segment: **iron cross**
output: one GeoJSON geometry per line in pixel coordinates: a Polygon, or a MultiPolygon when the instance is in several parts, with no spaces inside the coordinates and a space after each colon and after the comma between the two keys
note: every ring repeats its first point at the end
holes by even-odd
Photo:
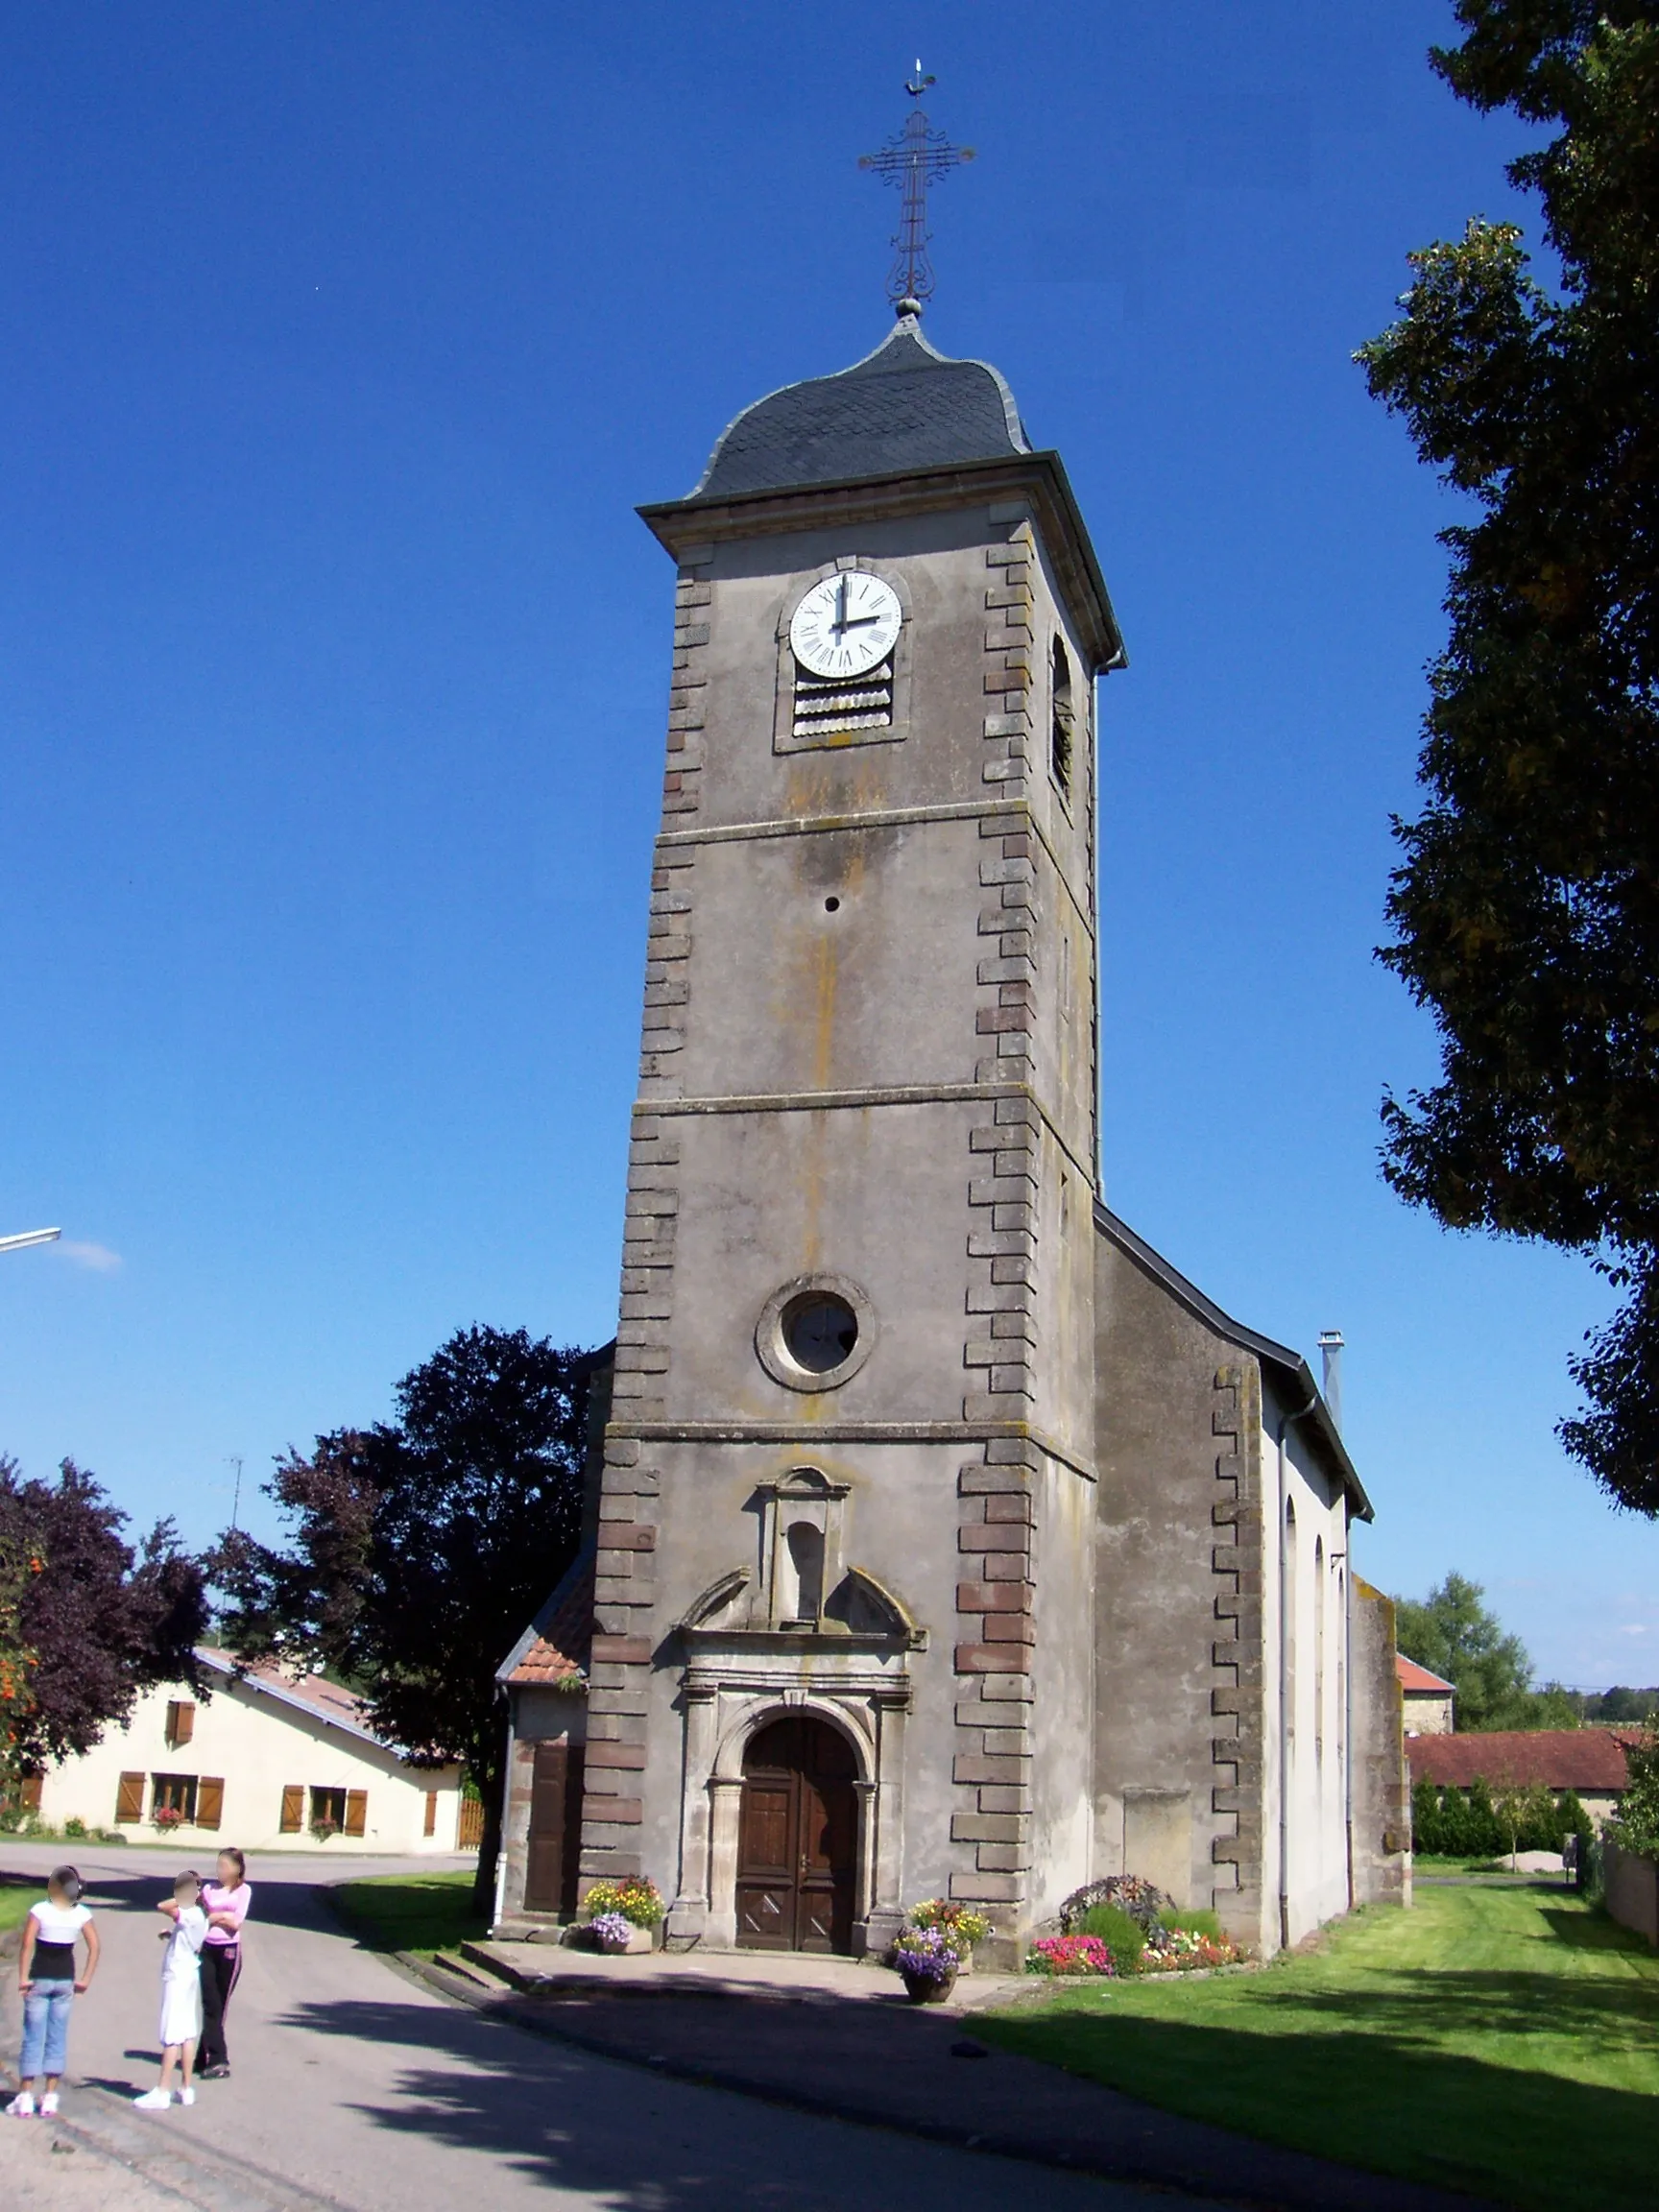
{"type": "MultiPolygon", "coordinates": [[[[901,226],[892,241],[896,255],[888,280],[888,293],[900,314],[920,314],[923,302],[933,295],[934,276],[927,250],[931,238],[926,227],[926,194],[928,182],[942,180],[954,167],[974,158],[974,149],[950,146],[944,132],[929,129],[926,114],[916,105],[911,108],[902,131],[880,152],[860,157],[859,166],[901,187],[902,193],[901,226]]],[[[918,101],[935,82],[933,75],[923,76],[919,60],[915,75],[904,86],[913,103],[918,101]]]]}

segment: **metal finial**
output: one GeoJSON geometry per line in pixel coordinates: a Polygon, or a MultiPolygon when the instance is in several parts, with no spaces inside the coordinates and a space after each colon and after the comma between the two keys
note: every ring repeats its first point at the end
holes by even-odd
{"type": "MultiPolygon", "coordinates": [[[[892,239],[896,256],[888,278],[888,293],[900,317],[920,316],[924,302],[934,293],[934,277],[928,252],[930,237],[926,225],[926,193],[928,182],[942,180],[953,168],[975,157],[974,148],[950,146],[944,132],[930,130],[926,112],[913,106],[900,133],[879,153],[860,156],[859,168],[874,171],[885,182],[900,185],[902,194],[901,227],[892,239]]],[[[919,59],[913,75],[903,88],[917,102],[935,82],[933,75],[924,76],[919,59]]]]}

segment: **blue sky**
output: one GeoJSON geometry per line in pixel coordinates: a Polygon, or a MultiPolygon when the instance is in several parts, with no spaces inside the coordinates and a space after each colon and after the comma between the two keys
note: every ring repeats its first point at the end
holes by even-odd
{"type": "Polygon", "coordinates": [[[647,856],[658,806],[672,573],[632,508],[689,489],[722,423],[764,390],[853,361],[881,339],[893,200],[854,166],[900,124],[912,55],[939,74],[931,115],[980,156],[936,197],[934,343],[1002,367],[1037,441],[1062,448],[1113,589],[1133,661],[1102,695],[1104,1170],[1111,1204],[1240,1318],[1309,1349],[1323,1325],[1347,1332],[1347,1426],[1380,1510],[1360,1569],[1413,1594],[1453,1566],[1479,1578],[1545,1671],[1581,1684],[1659,1679],[1659,1531],[1613,1515],[1553,1440],[1573,1397],[1564,1363],[1606,1296],[1575,1258],[1446,1236],[1392,1200],[1375,1171],[1378,1097],[1432,1072],[1431,1032],[1376,963],[1393,809],[1410,809],[1424,664],[1441,636],[1445,503],[1348,358],[1389,316],[1410,248],[1510,204],[1500,171],[1518,127],[1459,108],[1423,62],[1451,12],[1426,0],[1363,11],[1282,0],[798,10],[752,5],[587,9],[531,1],[89,5],[12,12],[0,34],[0,372],[10,464],[0,478],[0,727],[5,821],[0,1229],[62,1222],[62,1248],[0,1257],[0,1443],[37,1472],[73,1454],[140,1518],[167,1509],[200,1541],[228,1519],[233,1455],[251,1490],[286,1444],[386,1410],[394,1379],[473,1318],[596,1342],[613,1326],[626,1115],[635,1073],[647,856]]]}

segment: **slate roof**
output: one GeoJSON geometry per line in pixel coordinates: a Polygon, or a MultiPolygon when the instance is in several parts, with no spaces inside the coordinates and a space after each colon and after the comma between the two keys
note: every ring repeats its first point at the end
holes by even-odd
{"type": "Polygon", "coordinates": [[[585,1682],[595,1623],[593,1615],[596,1551],[592,1545],[584,1547],[545,1604],[497,1673],[496,1680],[509,1687],[555,1687],[585,1682]]]}
{"type": "Polygon", "coordinates": [[[1455,1686],[1403,1654],[1397,1653],[1395,1663],[1398,1682],[1403,1692],[1408,1694],[1455,1695],[1455,1686]]]}
{"type": "Polygon", "coordinates": [[[713,499],[998,459],[1031,451],[1011,391],[998,371],[980,362],[948,359],[924,339],[914,318],[905,318],[876,350],[844,372],[785,386],[740,412],[724,432],[691,498],[713,499]]]}
{"type": "Polygon", "coordinates": [[[1552,1791],[1571,1789],[1599,1794],[1622,1793],[1628,1780],[1623,1745],[1627,1738],[1620,1732],[1599,1727],[1581,1729],[1477,1733],[1411,1737],[1407,1751],[1412,1782],[1462,1787],[1481,1778],[1492,1788],[1544,1784],[1552,1791]]]}

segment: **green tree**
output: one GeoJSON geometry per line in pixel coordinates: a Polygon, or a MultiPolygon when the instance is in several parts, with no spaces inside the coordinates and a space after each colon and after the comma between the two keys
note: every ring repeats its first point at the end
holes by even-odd
{"type": "Polygon", "coordinates": [[[1385,961],[1436,1020],[1443,1079],[1432,1090],[1384,1101],[1383,1174],[1398,1192],[1449,1225],[1542,1239],[1586,1253],[1623,1295],[1615,1316],[1572,1364],[1587,1403],[1562,1438],[1616,1501],[1649,1515],[1659,1511],[1659,9],[1652,0],[1455,0],[1463,44],[1431,52],[1431,65],[1461,98],[1484,112],[1505,108],[1552,135],[1509,166],[1510,180],[1537,197],[1559,276],[1552,291],[1536,280],[1516,226],[1472,220],[1462,239],[1416,252],[1402,321],[1359,350],[1373,394],[1405,419],[1420,456],[1475,504],[1475,516],[1442,533],[1451,553],[1449,644],[1432,667],[1420,773],[1428,803],[1417,820],[1394,826],[1405,856],[1391,879],[1385,961]]]}
{"type": "Polygon", "coordinates": [[[263,1547],[243,1531],[227,1532],[208,1564],[227,1599],[220,1631],[237,1656],[327,1666],[365,1695],[373,1728],[419,1766],[461,1762],[482,1796],[485,1825],[474,1896],[479,1911],[490,1911],[499,1841],[506,1722],[493,1676],[499,1664],[569,1563],[579,1538],[590,1358],[515,1332],[475,1327],[460,1332],[397,1385],[396,1422],[321,1435],[309,1458],[289,1452],[267,1488],[291,1527],[286,1548],[263,1547]]]}
{"type": "Polygon", "coordinates": [[[1483,1587],[1454,1571],[1421,1601],[1395,1599],[1397,1647],[1406,1655],[1454,1683],[1455,1691],[1455,1719],[1459,1730],[1487,1730],[1524,1724],[1531,1662],[1519,1637],[1504,1632],[1496,1616],[1483,1605],[1483,1587]]]}
{"type": "Polygon", "coordinates": [[[1628,1781],[1617,1812],[1607,1822],[1607,1832],[1622,1848],[1651,1858],[1659,1858],[1659,1731],[1649,1726],[1640,1738],[1625,1743],[1625,1753],[1628,1781]]]}

